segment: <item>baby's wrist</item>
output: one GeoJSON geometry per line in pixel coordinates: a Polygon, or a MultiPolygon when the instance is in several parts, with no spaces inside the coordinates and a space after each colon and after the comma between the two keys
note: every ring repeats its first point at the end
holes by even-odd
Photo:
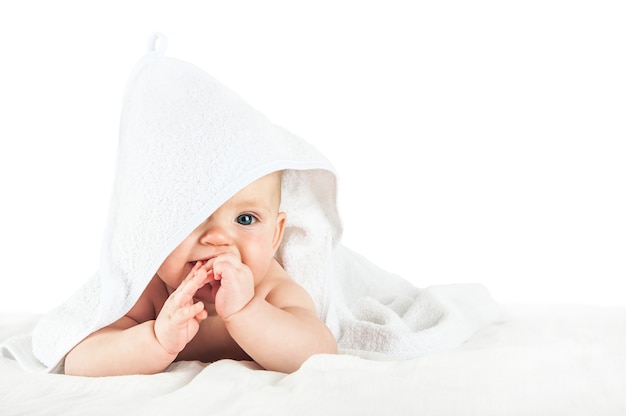
{"type": "Polygon", "coordinates": [[[175,351],[175,348],[169,348],[162,342],[157,333],[156,320],[150,321],[152,325],[153,344],[155,344],[155,349],[164,354],[164,357],[171,358],[170,363],[171,363],[181,351],[175,351]]]}
{"type": "Polygon", "coordinates": [[[257,308],[258,300],[256,296],[253,296],[250,300],[237,310],[220,317],[228,327],[228,324],[234,321],[238,321],[247,317],[251,311],[257,308]]]}

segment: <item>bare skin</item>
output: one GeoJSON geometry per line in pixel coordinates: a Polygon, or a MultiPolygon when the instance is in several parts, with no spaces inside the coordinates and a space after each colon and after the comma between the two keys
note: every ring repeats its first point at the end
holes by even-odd
{"type": "Polygon", "coordinates": [[[72,349],[65,359],[65,374],[98,376],[129,374],[151,374],[161,372],[175,360],[196,360],[211,362],[224,358],[241,360],[252,359],[266,369],[290,373],[296,370],[312,354],[337,352],[336,342],[330,331],[317,316],[313,301],[305,290],[291,279],[273,256],[281,241],[285,222],[285,214],[278,211],[280,200],[280,175],[275,173],[263,177],[244,188],[223,205],[189,235],[165,260],[133,308],[116,322],[93,333],[72,349]]]}

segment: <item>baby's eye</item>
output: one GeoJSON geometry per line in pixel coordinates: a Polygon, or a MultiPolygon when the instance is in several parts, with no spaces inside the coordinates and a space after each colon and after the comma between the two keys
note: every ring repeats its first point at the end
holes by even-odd
{"type": "Polygon", "coordinates": [[[256,219],[257,218],[250,214],[241,214],[236,218],[236,222],[239,224],[244,225],[249,225],[253,224],[256,220],[256,219]]]}

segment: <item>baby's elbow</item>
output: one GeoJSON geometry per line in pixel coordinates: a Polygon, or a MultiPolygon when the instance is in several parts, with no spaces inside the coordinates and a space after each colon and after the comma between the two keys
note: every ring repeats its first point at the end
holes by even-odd
{"type": "Polygon", "coordinates": [[[327,351],[326,351],[322,353],[329,354],[338,354],[338,346],[334,338],[333,338],[332,342],[327,346],[327,351]]]}
{"type": "Polygon", "coordinates": [[[318,355],[323,355],[325,354],[334,355],[338,354],[338,346],[336,341],[333,335],[329,331],[322,337],[318,338],[317,342],[312,344],[311,348],[307,352],[307,353],[301,363],[302,364],[312,357],[318,355]]]}
{"type": "Polygon", "coordinates": [[[328,330],[328,334],[322,339],[317,348],[312,355],[319,354],[338,354],[338,346],[336,341],[333,335],[328,330]]]}
{"type": "Polygon", "coordinates": [[[328,327],[324,326],[325,332],[320,346],[320,350],[319,354],[338,354],[338,347],[337,342],[333,334],[328,327]]]}
{"type": "Polygon", "coordinates": [[[76,376],[81,376],[85,375],[83,371],[81,371],[80,360],[76,355],[72,349],[65,357],[63,367],[65,375],[76,376]]]}
{"type": "Polygon", "coordinates": [[[65,355],[63,366],[63,371],[65,375],[76,376],[84,376],[88,377],[101,375],[100,374],[94,373],[89,364],[90,360],[90,354],[83,350],[83,344],[79,343],[65,355]]]}
{"type": "Polygon", "coordinates": [[[302,365],[310,359],[315,356],[328,354],[329,355],[334,355],[338,354],[338,347],[334,337],[331,337],[326,339],[322,340],[314,347],[308,350],[307,353],[303,354],[297,362],[293,362],[291,366],[284,369],[283,371],[287,373],[291,373],[298,370],[302,365]]]}

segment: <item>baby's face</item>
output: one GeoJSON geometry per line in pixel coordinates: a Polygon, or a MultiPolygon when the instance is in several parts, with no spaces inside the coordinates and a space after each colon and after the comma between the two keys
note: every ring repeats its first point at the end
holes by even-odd
{"type": "Polygon", "coordinates": [[[244,188],[227,201],[189,235],[164,261],[157,273],[167,286],[174,290],[183,281],[197,261],[205,261],[225,253],[234,253],[240,256],[242,262],[251,269],[256,284],[266,275],[282,236],[286,214],[278,212],[280,203],[280,173],[272,173],[257,180],[244,188]]]}

